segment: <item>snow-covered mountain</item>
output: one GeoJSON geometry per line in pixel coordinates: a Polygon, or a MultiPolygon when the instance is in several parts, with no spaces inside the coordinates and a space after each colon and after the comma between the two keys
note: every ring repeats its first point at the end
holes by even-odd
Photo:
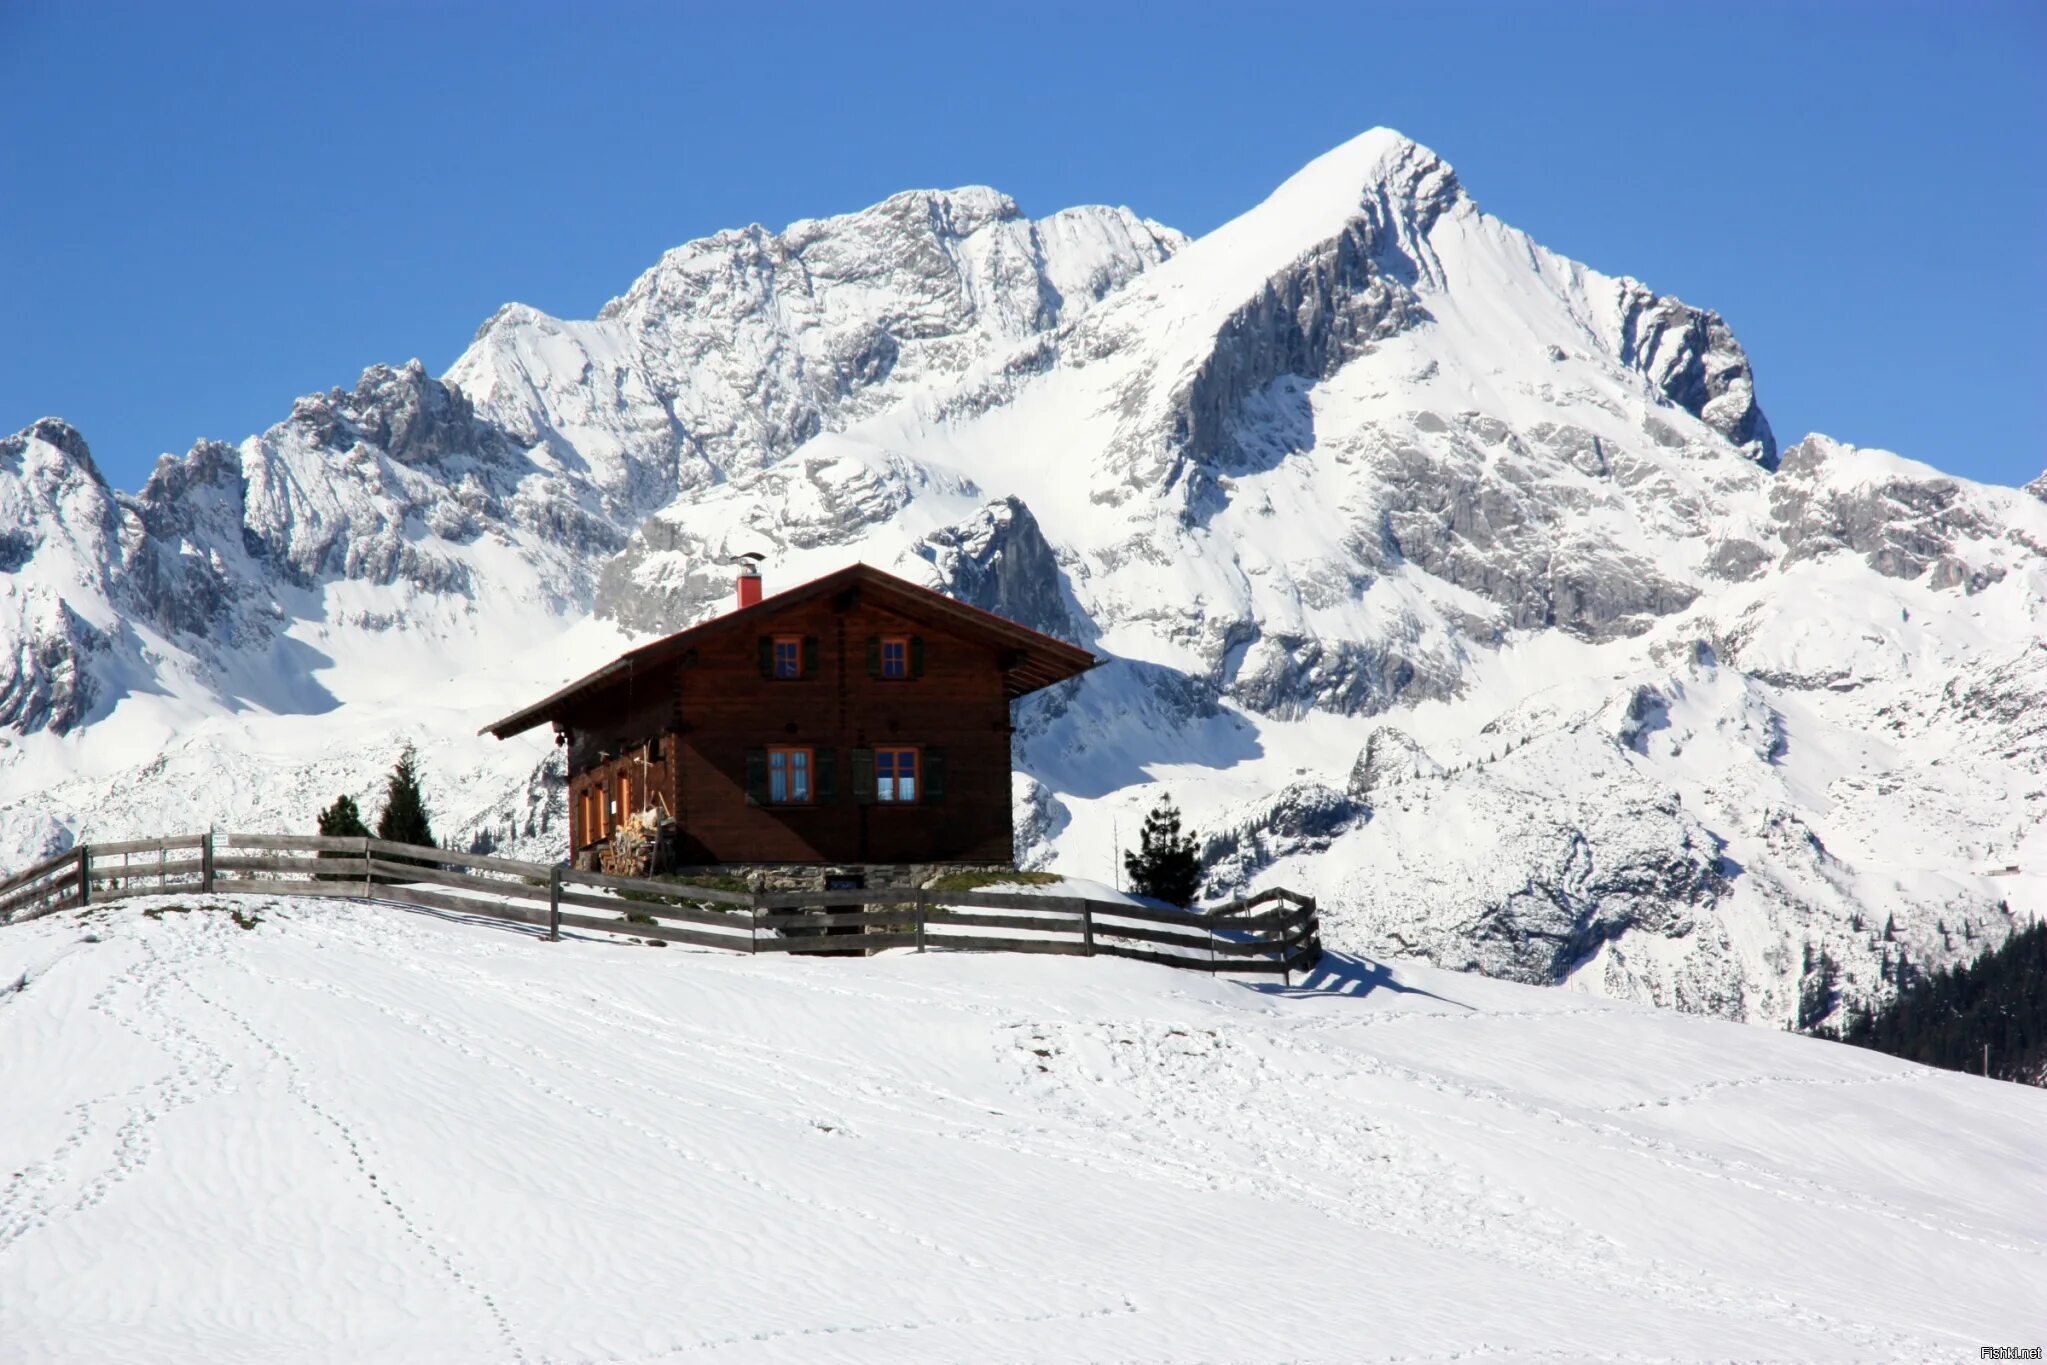
{"type": "Polygon", "coordinates": [[[1813,435],[1780,451],[1741,347],[1721,317],[1560,257],[1483,212],[1434,152],[1377,129],[1314,161],[1253,210],[1196,242],[1119,209],[1075,209],[1033,222],[993,190],[902,194],[860,214],[721,235],[674,250],[590,323],[504,308],[442,379],[378,366],[236,448],[204,443],[131,496],[107,488],[74,431],[47,420],[0,445],[0,619],[12,645],[0,679],[0,842],[21,857],[80,838],[213,822],[299,828],[338,790],[368,798],[402,737],[420,742],[445,832],[552,853],[560,841],[560,772],[544,742],[477,741],[475,726],[643,638],[723,609],[732,553],[767,552],[772,590],[860,558],[1083,643],[1113,662],[1027,707],[1018,732],[1020,857],[1100,877],[1155,796],[1172,794],[1207,837],[1217,895],[1258,879],[1317,892],[1333,943],[1764,1022],[1796,1018],[1830,963],[1848,997],[1882,993],[1900,972],[1973,952],[2047,906],[2047,499],[1813,435]]]}
{"type": "Polygon", "coordinates": [[[1116,960],[901,952],[865,961],[809,961],[535,935],[380,905],[182,896],[69,912],[0,931],[0,1337],[11,1365],[614,1361],[1296,1361],[1920,1362],[1971,1359],[1982,1345],[2035,1343],[2047,1303],[2047,1154],[2038,1140],[2047,1094],[1817,1040],[1403,964],[1331,957],[1290,988],[1116,960]]]}

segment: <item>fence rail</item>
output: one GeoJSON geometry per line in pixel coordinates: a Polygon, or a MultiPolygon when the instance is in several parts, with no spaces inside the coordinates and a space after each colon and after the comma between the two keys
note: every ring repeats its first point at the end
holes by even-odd
{"type": "Polygon", "coordinates": [[[886,948],[1114,956],[1188,969],[1237,973],[1290,973],[1313,965],[1321,953],[1315,899],[1276,887],[1205,910],[1179,910],[1078,896],[1039,896],[1021,892],[892,888],[789,892],[742,891],[681,881],[615,877],[563,867],[364,838],[235,832],[84,844],[0,880],[0,925],[20,923],[61,910],[142,896],[183,892],[288,895],[374,899],[537,926],[555,940],[567,928],[748,953],[861,954],[886,948]]]}

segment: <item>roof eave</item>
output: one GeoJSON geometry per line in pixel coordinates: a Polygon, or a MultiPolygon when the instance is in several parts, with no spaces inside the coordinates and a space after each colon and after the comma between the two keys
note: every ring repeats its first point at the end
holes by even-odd
{"type": "Polygon", "coordinates": [[[605,681],[613,675],[629,668],[631,654],[615,659],[589,674],[570,683],[538,702],[482,727],[477,734],[490,734],[501,740],[523,733],[550,719],[552,712],[582,692],[605,681]]]}
{"type": "MultiPolygon", "coordinates": [[[[482,727],[478,732],[504,740],[544,723],[567,702],[642,662],[658,659],[685,639],[769,618],[778,611],[814,597],[867,584],[886,591],[900,587],[915,590],[919,587],[863,564],[853,564],[747,607],[733,610],[630,650],[536,703],[482,727]]],[[[1009,669],[1003,673],[1010,701],[1085,673],[1104,663],[1085,650],[1004,617],[922,588],[931,600],[912,598],[899,592],[891,593],[899,600],[927,611],[988,635],[1005,638],[1028,654],[1036,653],[1050,665],[1046,672],[1055,675],[1013,692],[1008,692],[1009,669]]]]}

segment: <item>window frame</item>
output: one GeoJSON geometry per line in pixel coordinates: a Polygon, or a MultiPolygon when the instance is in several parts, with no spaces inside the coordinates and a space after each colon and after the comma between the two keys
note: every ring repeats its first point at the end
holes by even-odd
{"type": "Polygon", "coordinates": [[[774,634],[769,636],[770,642],[771,680],[778,682],[798,681],[804,677],[804,651],[805,637],[799,634],[774,634]],[[785,646],[790,650],[791,672],[783,672],[783,652],[785,646]]]}
{"type": "Polygon", "coordinates": [[[912,680],[912,669],[910,635],[891,635],[884,634],[879,639],[878,680],[897,682],[912,680]],[[899,650],[900,672],[890,672],[890,650],[893,645],[899,650]]]}
{"type": "MultiPolygon", "coordinates": [[[[815,745],[769,745],[764,747],[766,758],[768,783],[766,800],[761,804],[773,807],[796,807],[817,805],[818,769],[815,745]],[[787,757],[796,754],[803,755],[804,796],[797,798],[791,797],[775,798],[776,756],[787,757]]],[[[788,763],[784,769],[785,790],[789,786],[797,767],[795,763],[788,763]]]]}
{"type": "MultiPolygon", "coordinates": [[[[925,794],[923,745],[888,744],[872,746],[873,804],[889,806],[914,806],[924,804],[925,794]],[[913,794],[908,800],[895,795],[882,796],[882,757],[885,753],[890,756],[908,754],[911,759],[910,781],[913,785],[913,794]]],[[[888,779],[892,786],[901,779],[893,770],[888,779]]]]}

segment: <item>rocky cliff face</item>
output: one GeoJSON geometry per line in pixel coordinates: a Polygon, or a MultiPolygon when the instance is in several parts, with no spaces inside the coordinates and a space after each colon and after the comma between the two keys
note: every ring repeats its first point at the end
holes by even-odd
{"type": "Polygon", "coordinates": [[[1616,281],[1620,360],[1643,374],[1666,399],[1705,422],[1764,468],[1775,468],[1778,452],[1772,431],[1756,400],[1753,379],[1745,353],[1720,315],[1697,309],[1655,294],[1636,280],[1616,281]]]}
{"type": "Polygon", "coordinates": [[[122,623],[107,604],[112,570],[132,529],[117,498],[99,472],[81,435],[58,419],[44,419],[0,442],[0,631],[9,646],[0,657],[0,727],[23,734],[46,729],[61,734],[80,724],[94,707],[102,687],[93,662],[111,653],[122,623]]]}
{"type": "Polygon", "coordinates": [[[1779,452],[1743,350],[1720,316],[1562,258],[1487,214],[1434,152],[1380,129],[1322,156],[1245,215],[1195,243],[1121,209],[1076,209],[1032,221],[996,191],[910,192],[854,215],[724,233],[674,250],[588,322],[501,309],[445,377],[378,365],[237,446],[203,442],[131,496],[107,489],[74,431],[46,421],[0,444],[0,837],[25,850],[209,816],[297,829],[339,789],[368,801],[398,739],[423,745],[440,826],[476,843],[552,856],[562,814],[558,755],[469,733],[640,638],[724,609],[735,554],[768,554],[771,591],[860,558],[1095,650],[1104,666],[1019,708],[1015,789],[1020,860],[1104,877],[1154,796],[1174,795],[1205,839],[1212,895],[1277,881],[1320,896],[1333,943],[1761,1021],[1782,1021],[1822,957],[1850,999],[1884,994],[1917,966],[1971,952],[2047,905],[2046,758],[2047,492],[1983,487],[1894,456],[1811,437],[1779,452]]]}
{"type": "Polygon", "coordinates": [[[1033,223],[1005,195],[980,189],[902,194],[859,214],[797,223],[778,235],[757,226],[676,248],[590,323],[565,323],[513,305],[488,322],[448,376],[496,424],[530,444],[546,443],[565,458],[587,460],[606,483],[624,488],[651,474],[654,505],[728,475],[765,466],[810,438],[890,407],[904,396],[955,379],[994,350],[1053,328],[1170,254],[1185,238],[1122,210],[1075,209],[1033,223]]]}

